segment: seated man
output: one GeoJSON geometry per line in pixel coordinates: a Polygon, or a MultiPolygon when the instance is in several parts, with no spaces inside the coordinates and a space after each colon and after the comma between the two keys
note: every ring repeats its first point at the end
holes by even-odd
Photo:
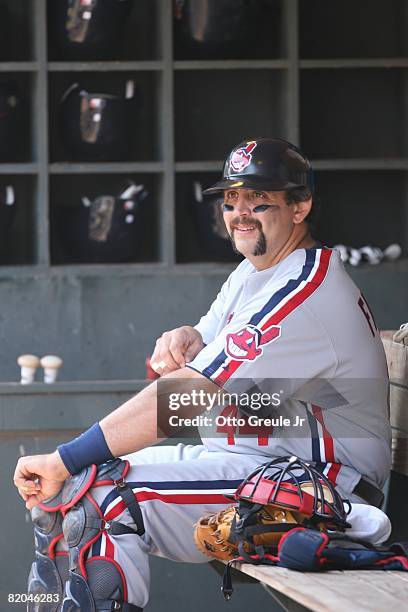
{"type": "Polygon", "coordinates": [[[352,534],[378,542],[389,536],[389,520],[379,509],[382,489],[390,468],[390,433],[387,404],[387,368],[381,340],[367,303],[345,271],[338,253],[316,244],[310,233],[313,181],[310,163],[297,147],[281,139],[260,138],[237,145],[226,160],[222,180],[206,191],[224,194],[223,217],[234,248],[245,257],[225,283],[209,311],[195,328],[186,326],[166,333],[157,341],[151,364],[161,377],[73,441],[63,444],[52,454],[20,458],[14,481],[33,516],[36,532],[37,554],[29,580],[32,593],[61,588],[64,577],[57,561],[63,559],[64,540],[69,550],[70,569],[63,597],[62,610],[142,610],[149,596],[149,553],[180,561],[203,562],[208,560],[194,545],[193,526],[201,516],[218,511],[232,503],[227,497],[256,466],[271,459],[291,454],[312,462],[329,478],[341,495],[353,502],[349,519],[352,534]],[[157,424],[158,385],[168,383],[179,392],[193,384],[195,390],[239,392],[268,391],[272,397],[283,396],[279,415],[291,417],[292,428],[278,419],[272,427],[249,428],[245,407],[215,405],[207,415],[224,416],[203,429],[201,445],[153,446],[159,439],[157,424]],[[130,466],[118,458],[132,452],[130,466]]]}

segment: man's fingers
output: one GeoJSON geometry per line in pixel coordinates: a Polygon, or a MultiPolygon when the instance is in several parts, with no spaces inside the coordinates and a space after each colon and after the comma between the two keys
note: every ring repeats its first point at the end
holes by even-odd
{"type": "Polygon", "coordinates": [[[68,472],[58,454],[55,453],[47,455],[40,455],[20,458],[17,464],[14,476],[14,482],[18,490],[19,494],[25,502],[27,509],[31,509],[36,505],[47,498],[52,497],[60,490],[63,485],[64,481],[68,476],[68,472]]]}
{"type": "Polygon", "coordinates": [[[184,355],[185,349],[184,345],[180,343],[177,339],[173,339],[173,340],[170,344],[169,350],[172,358],[179,368],[185,367],[185,359],[184,355]]]}
{"type": "Polygon", "coordinates": [[[25,493],[27,494],[31,494],[36,493],[41,490],[41,485],[38,483],[33,481],[27,480],[22,484],[21,484],[19,488],[25,493]]]}
{"type": "Polygon", "coordinates": [[[35,478],[35,473],[30,466],[31,461],[31,457],[27,456],[28,457],[22,457],[18,460],[14,474],[14,482],[18,487],[20,482],[22,485],[24,480],[33,480],[33,475],[35,478]]]}
{"type": "Polygon", "coordinates": [[[158,364],[160,361],[161,360],[160,356],[160,352],[156,347],[154,351],[150,357],[150,364],[153,368],[153,364],[158,364]]]}
{"type": "Polygon", "coordinates": [[[39,494],[41,490],[41,485],[36,482],[21,478],[17,480],[19,480],[18,491],[19,494],[26,503],[30,498],[39,494]]]}
{"type": "Polygon", "coordinates": [[[164,332],[162,336],[156,341],[155,348],[153,353],[152,358],[156,360],[160,360],[164,354],[166,354],[168,351],[171,339],[171,332],[164,332]]]}
{"type": "Polygon", "coordinates": [[[24,476],[14,476],[14,483],[17,488],[19,488],[19,489],[27,486],[28,479],[24,476]]]}
{"type": "Polygon", "coordinates": [[[188,345],[188,338],[183,330],[176,330],[165,336],[163,344],[165,344],[165,351],[163,345],[160,353],[161,359],[166,362],[168,371],[172,371],[184,367],[186,362],[185,355],[188,345]]]}
{"type": "Polygon", "coordinates": [[[185,353],[185,362],[188,363],[193,360],[202,349],[203,349],[204,345],[201,339],[198,339],[190,345],[187,349],[185,353]]]}
{"type": "Polygon", "coordinates": [[[162,360],[165,364],[163,369],[166,369],[166,373],[170,371],[178,370],[180,366],[178,364],[174,359],[172,354],[169,350],[165,355],[162,356],[162,360]]]}
{"type": "Polygon", "coordinates": [[[22,489],[26,489],[29,491],[41,488],[39,483],[36,479],[36,474],[26,474],[24,475],[14,475],[14,483],[17,488],[22,489]]]}
{"type": "Polygon", "coordinates": [[[187,362],[192,360],[202,348],[203,344],[201,336],[194,328],[182,327],[163,334],[156,342],[155,348],[150,360],[150,364],[154,371],[161,375],[177,370],[185,366],[187,362]]]}
{"type": "Polygon", "coordinates": [[[21,498],[26,502],[30,496],[25,493],[25,492],[20,489],[18,489],[18,492],[21,498]]]}
{"type": "Polygon", "coordinates": [[[201,335],[193,329],[183,327],[176,331],[172,337],[169,348],[175,361],[178,363],[179,367],[185,367],[186,363],[194,359],[203,347],[203,343],[201,335]]]}
{"type": "Polygon", "coordinates": [[[161,341],[162,339],[156,343],[156,347],[150,359],[150,364],[153,370],[159,374],[167,373],[171,371],[179,369],[179,365],[173,358],[172,354],[169,349],[169,344],[161,341]]]}
{"type": "Polygon", "coordinates": [[[161,352],[156,358],[152,358],[150,364],[153,370],[157,372],[158,374],[162,374],[179,369],[180,366],[175,362],[170,352],[167,352],[163,355],[161,352]]]}
{"type": "Polygon", "coordinates": [[[41,490],[41,485],[37,482],[32,481],[28,480],[24,480],[18,487],[18,491],[21,497],[26,501],[32,496],[40,494],[41,490]]]}
{"type": "Polygon", "coordinates": [[[34,507],[40,503],[46,498],[41,495],[32,495],[28,497],[28,498],[25,505],[27,509],[31,510],[34,507]]]}

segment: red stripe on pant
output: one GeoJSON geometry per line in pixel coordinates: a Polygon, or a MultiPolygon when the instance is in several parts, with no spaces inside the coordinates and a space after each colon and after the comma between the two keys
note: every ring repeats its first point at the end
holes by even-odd
{"type": "Polygon", "coordinates": [[[324,461],[332,464],[328,471],[327,476],[330,481],[334,484],[336,484],[336,480],[339,472],[341,468],[341,464],[335,462],[334,449],[334,441],[324,422],[322,408],[316,405],[312,405],[312,411],[314,416],[318,421],[322,427],[325,456],[324,461]]]}
{"type": "MultiPolygon", "coordinates": [[[[231,500],[222,494],[163,494],[152,491],[141,491],[134,494],[138,503],[153,500],[159,500],[165,503],[180,504],[232,504],[231,500]]],[[[122,499],[117,505],[106,513],[104,518],[108,521],[113,519],[120,515],[127,507],[124,501],[122,499]]]]}

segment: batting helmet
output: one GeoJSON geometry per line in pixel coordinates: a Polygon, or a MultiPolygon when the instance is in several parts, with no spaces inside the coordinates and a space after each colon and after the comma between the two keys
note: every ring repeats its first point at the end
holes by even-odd
{"type": "Polygon", "coordinates": [[[251,140],[247,140],[234,147],[225,162],[222,180],[205,190],[203,194],[211,194],[227,189],[241,188],[246,189],[258,189],[270,191],[282,191],[296,187],[307,187],[313,192],[313,174],[310,162],[298,147],[285,140],[278,138],[258,138],[251,140]]]}
{"type": "MultiPolygon", "coordinates": [[[[63,94],[60,104],[60,132],[62,143],[71,159],[75,160],[96,161],[113,161],[126,159],[131,147],[131,136],[135,128],[134,123],[138,106],[133,90],[131,97],[106,93],[92,93],[80,87],[79,83],[75,83],[63,94]]],[[[132,84],[132,90],[134,89],[132,80],[127,82],[132,84]]]]}
{"type": "Polygon", "coordinates": [[[50,50],[54,59],[90,60],[115,59],[123,37],[123,30],[132,5],[131,0],[60,0],[48,3],[50,50]]]}
{"type": "Polygon", "coordinates": [[[140,227],[142,215],[141,205],[148,196],[148,191],[142,185],[129,181],[115,194],[101,194],[91,199],[84,194],[79,202],[64,202],[62,206],[58,206],[58,211],[55,218],[57,232],[63,251],[62,256],[66,262],[87,263],[113,263],[132,262],[143,256],[142,250],[143,246],[137,238],[140,227]]]}

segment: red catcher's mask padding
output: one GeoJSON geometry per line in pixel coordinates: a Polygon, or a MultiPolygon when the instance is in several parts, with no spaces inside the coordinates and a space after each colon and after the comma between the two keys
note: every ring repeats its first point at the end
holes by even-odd
{"type": "Polygon", "coordinates": [[[308,517],[312,517],[314,509],[314,497],[305,491],[300,497],[298,487],[290,483],[282,482],[279,487],[275,481],[262,478],[258,484],[255,493],[251,495],[255,484],[252,481],[243,485],[235,494],[237,500],[242,499],[247,499],[254,503],[259,503],[265,505],[272,503],[283,508],[297,511],[308,517]]]}

